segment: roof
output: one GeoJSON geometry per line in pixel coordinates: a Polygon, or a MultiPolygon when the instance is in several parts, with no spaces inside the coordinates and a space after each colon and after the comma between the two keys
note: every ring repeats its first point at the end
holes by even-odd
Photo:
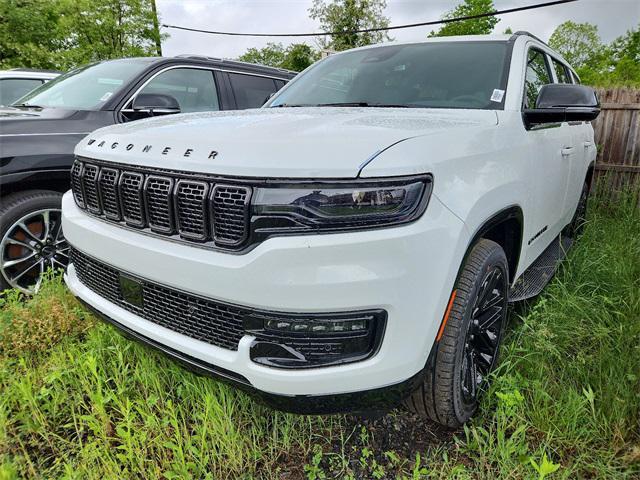
{"type": "Polygon", "coordinates": [[[44,70],[22,69],[11,69],[9,70],[0,70],[0,77],[5,78],[12,78],[35,79],[44,79],[48,80],[56,77],[63,72],[49,71],[44,70]]]}

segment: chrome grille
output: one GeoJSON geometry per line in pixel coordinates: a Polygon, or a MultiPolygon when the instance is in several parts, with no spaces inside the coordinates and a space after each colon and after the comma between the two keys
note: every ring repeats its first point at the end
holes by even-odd
{"type": "Polygon", "coordinates": [[[173,216],[172,212],[173,208],[172,201],[173,179],[154,175],[150,175],[146,178],[144,191],[147,211],[148,222],[151,230],[163,233],[173,233],[173,216]]]}
{"type": "Polygon", "coordinates": [[[240,187],[225,185],[216,185],[213,192],[212,203],[214,238],[216,242],[223,244],[236,245],[245,240],[247,233],[245,226],[248,221],[247,215],[249,211],[247,207],[250,199],[250,189],[245,187],[240,187]]]}
{"type": "Polygon", "coordinates": [[[102,168],[100,171],[99,182],[98,182],[103,211],[107,218],[115,220],[120,220],[121,218],[120,208],[118,200],[117,189],[119,173],[116,169],[108,168],[102,168]]]}
{"type": "Polygon", "coordinates": [[[143,227],[145,223],[144,218],[142,189],[144,178],[142,174],[135,172],[125,172],[122,173],[120,180],[120,196],[124,220],[129,225],[139,227],[143,227]]]}
{"type": "Polygon", "coordinates": [[[70,254],[70,260],[81,283],[97,294],[124,309],[152,322],[174,331],[219,347],[237,351],[238,342],[244,334],[242,319],[251,312],[242,308],[224,304],[160,285],[144,279],[136,279],[142,286],[143,303],[141,307],[126,302],[123,298],[120,287],[120,271],[72,248],[70,254]]]}
{"type": "Polygon", "coordinates": [[[196,242],[226,249],[240,249],[249,236],[249,205],[252,189],[248,186],[218,183],[213,180],[194,179],[192,174],[165,170],[127,166],[109,163],[86,161],[78,158],[72,168],[72,190],[78,206],[115,223],[123,222],[127,225],[189,242],[196,242]]]}

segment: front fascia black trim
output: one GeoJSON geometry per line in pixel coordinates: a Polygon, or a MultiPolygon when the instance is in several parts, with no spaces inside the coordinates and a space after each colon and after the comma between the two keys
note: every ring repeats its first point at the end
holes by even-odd
{"type": "Polygon", "coordinates": [[[160,351],[173,360],[178,362],[195,373],[210,376],[241,389],[256,399],[272,408],[286,412],[307,415],[315,415],[364,412],[383,410],[389,410],[397,406],[414,391],[419,387],[424,375],[423,369],[404,381],[387,386],[363,391],[326,395],[283,395],[265,392],[257,389],[243,376],[187,355],[151,339],[121,324],[81,299],[79,299],[82,304],[104,321],[114,326],[124,335],[152,348],[160,351]]]}
{"type": "Polygon", "coordinates": [[[125,170],[129,172],[157,175],[167,175],[175,177],[176,185],[180,179],[250,187],[255,192],[256,188],[264,187],[273,188],[285,188],[307,186],[325,188],[351,186],[374,187],[400,185],[415,181],[424,181],[425,185],[422,197],[411,215],[401,221],[385,224],[336,228],[299,230],[288,232],[269,233],[265,235],[254,235],[253,226],[249,224],[248,240],[234,249],[228,246],[218,246],[211,242],[188,241],[177,235],[170,236],[153,232],[149,229],[109,220],[83,209],[83,212],[110,225],[114,225],[142,234],[198,248],[238,255],[242,255],[251,251],[268,238],[307,235],[314,235],[377,230],[398,227],[417,221],[427,209],[433,189],[433,177],[430,173],[415,175],[406,175],[386,177],[356,178],[323,178],[319,179],[295,178],[234,177],[205,173],[174,170],[156,167],[135,165],[77,156],[77,161],[86,162],[103,167],[125,170]]]}

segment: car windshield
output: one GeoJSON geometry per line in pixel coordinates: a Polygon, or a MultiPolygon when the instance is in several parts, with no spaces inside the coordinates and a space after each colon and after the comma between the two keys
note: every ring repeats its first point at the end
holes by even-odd
{"type": "Polygon", "coordinates": [[[392,45],[354,51],[330,56],[317,64],[294,81],[268,103],[266,107],[324,106],[353,106],[494,109],[501,108],[505,85],[505,57],[507,53],[507,43],[502,41],[450,41],[416,44],[392,45]]]}
{"type": "Polygon", "coordinates": [[[53,107],[80,110],[98,110],[121,88],[149,64],[141,60],[125,59],[91,64],[77,68],[45,84],[16,101],[13,105],[31,105],[41,107],[53,107]]]}

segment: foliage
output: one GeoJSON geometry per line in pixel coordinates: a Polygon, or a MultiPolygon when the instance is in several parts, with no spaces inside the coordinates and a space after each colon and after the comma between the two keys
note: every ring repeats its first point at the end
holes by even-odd
{"type": "Polygon", "coordinates": [[[0,312],[3,349],[6,338],[26,338],[31,346],[0,357],[0,478],[41,478],[100,479],[123,478],[169,479],[180,478],[403,478],[518,479],[541,478],[636,478],[640,471],[640,350],[640,213],[637,198],[621,198],[615,203],[590,204],[591,212],[583,236],[539,301],[518,308],[512,315],[499,369],[476,418],[462,430],[451,433],[399,410],[375,420],[352,417],[304,417],[283,414],[260,406],[244,393],[205,377],[199,377],[172,363],[165,357],[120,336],[108,325],[93,323],[62,289],[60,280],[51,280],[37,296],[26,301],[9,294],[0,312]],[[48,335],[48,329],[31,332],[21,326],[28,320],[36,324],[43,318],[62,322],[64,334],[48,335]]]}
{"type": "MultiPolygon", "coordinates": [[[[386,0],[314,0],[313,4],[308,13],[312,19],[319,20],[322,31],[339,32],[351,32],[358,30],[376,28],[384,28],[389,26],[389,19],[382,14],[386,6],[386,0]]],[[[321,48],[339,51],[347,49],[391,40],[385,31],[365,33],[349,33],[333,35],[327,40],[320,40],[321,48]]]]}
{"type": "Polygon", "coordinates": [[[596,25],[585,23],[580,24],[568,21],[556,28],[549,41],[550,46],[555,49],[575,68],[583,83],[591,85],[606,87],[621,86],[640,87],[640,29],[632,29],[624,35],[617,38],[609,45],[605,45],[601,42],[596,25]]]}
{"type": "MultiPolygon", "coordinates": [[[[459,21],[445,24],[436,32],[431,32],[430,37],[450,36],[457,35],[473,35],[490,34],[500,19],[495,16],[490,16],[479,18],[459,21]]],[[[482,14],[496,11],[493,0],[464,0],[464,2],[445,14],[442,19],[447,19],[482,14]]]]}
{"type": "Polygon", "coordinates": [[[280,43],[268,43],[264,48],[250,48],[244,54],[239,57],[239,60],[247,62],[265,65],[297,71],[301,71],[319,59],[319,53],[315,51],[308,45],[303,43],[299,44],[291,44],[286,48],[280,43]]]}
{"type": "Polygon", "coordinates": [[[556,50],[575,68],[580,68],[594,63],[602,53],[603,47],[596,25],[588,23],[577,23],[570,21],[566,21],[557,27],[552,34],[549,40],[549,45],[556,50]]]}
{"type": "Polygon", "coordinates": [[[154,26],[155,16],[152,7],[152,0],[3,0],[0,5],[0,68],[21,67],[66,69],[93,61],[122,57],[155,55],[158,34],[154,26]]]}

